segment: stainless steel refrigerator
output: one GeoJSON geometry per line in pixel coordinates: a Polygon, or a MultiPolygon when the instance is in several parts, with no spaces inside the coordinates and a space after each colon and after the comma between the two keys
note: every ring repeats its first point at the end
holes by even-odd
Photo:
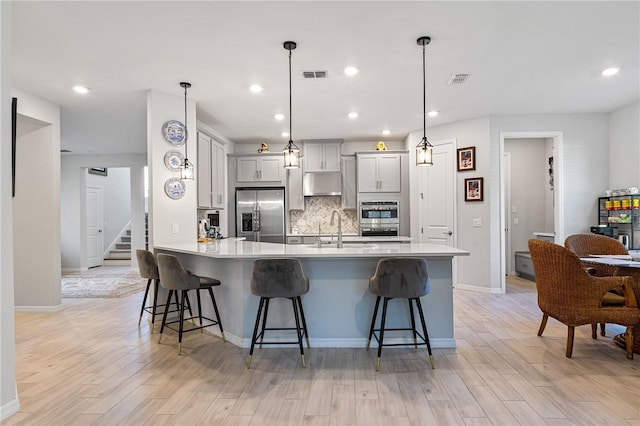
{"type": "Polygon", "coordinates": [[[285,243],[285,199],[284,188],[241,188],[236,190],[236,237],[245,237],[249,241],[254,241],[280,243],[285,243]]]}

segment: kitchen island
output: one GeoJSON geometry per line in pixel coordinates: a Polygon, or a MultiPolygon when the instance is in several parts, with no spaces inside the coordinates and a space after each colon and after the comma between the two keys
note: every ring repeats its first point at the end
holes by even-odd
{"type": "MultiPolygon", "coordinates": [[[[250,283],[254,259],[260,258],[275,258],[290,257],[300,259],[304,270],[310,281],[310,291],[302,298],[312,347],[365,347],[376,297],[368,292],[368,280],[373,275],[378,259],[385,257],[421,257],[427,260],[431,289],[429,294],[422,298],[431,344],[437,348],[455,348],[453,329],[452,263],[455,257],[470,255],[467,251],[441,245],[414,243],[345,245],[342,249],[329,244],[319,248],[312,245],[295,245],[255,242],[231,238],[207,243],[175,243],[155,246],[155,253],[169,253],[178,256],[186,268],[195,274],[217,278],[223,283],[215,291],[227,340],[241,347],[249,347],[258,306],[259,299],[251,294],[250,283]]],[[[293,323],[290,300],[274,299],[269,308],[269,327],[290,327],[293,323]]],[[[407,302],[396,301],[389,304],[386,327],[406,327],[410,321],[407,302]]],[[[390,344],[396,334],[396,343],[413,342],[409,335],[403,338],[402,333],[392,333],[388,338],[390,344]]],[[[208,317],[213,309],[205,304],[203,311],[208,317]]],[[[276,335],[272,340],[288,338],[276,335]]]]}

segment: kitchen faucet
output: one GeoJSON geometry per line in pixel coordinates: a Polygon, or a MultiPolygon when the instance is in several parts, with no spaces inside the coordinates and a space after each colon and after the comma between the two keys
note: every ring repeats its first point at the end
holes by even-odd
{"type": "Polygon", "coordinates": [[[332,212],[332,214],[330,224],[332,226],[334,225],[334,221],[336,214],[338,218],[338,239],[337,248],[341,248],[343,247],[342,234],[342,230],[341,217],[337,209],[332,212]]]}

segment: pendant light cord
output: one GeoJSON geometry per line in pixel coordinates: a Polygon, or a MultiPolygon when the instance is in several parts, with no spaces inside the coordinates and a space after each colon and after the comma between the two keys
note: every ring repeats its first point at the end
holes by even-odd
{"type": "Polygon", "coordinates": [[[425,44],[422,45],[423,49],[423,138],[426,139],[426,77],[425,54],[425,44]]]}
{"type": "Polygon", "coordinates": [[[185,124],[184,122],[185,128],[185,158],[186,160],[188,156],[187,151],[188,153],[187,142],[188,137],[187,124],[187,84],[184,84],[184,97],[185,99],[184,104],[185,124]]]}
{"type": "Polygon", "coordinates": [[[291,142],[293,140],[292,133],[292,80],[291,61],[292,51],[293,50],[289,49],[289,105],[290,109],[289,114],[289,121],[290,127],[289,138],[291,142]]]}

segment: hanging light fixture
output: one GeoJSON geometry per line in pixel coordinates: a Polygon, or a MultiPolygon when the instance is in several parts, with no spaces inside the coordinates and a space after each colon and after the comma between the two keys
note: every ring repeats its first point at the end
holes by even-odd
{"type": "Polygon", "coordinates": [[[292,103],[291,86],[292,88],[291,79],[291,51],[297,47],[296,43],[292,41],[285,41],[283,45],[284,48],[289,51],[289,140],[287,146],[283,149],[284,159],[284,168],[290,169],[299,168],[300,166],[300,149],[294,144],[292,134],[292,103]]]}
{"type": "Polygon", "coordinates": [[[188,140],[187,111],[187,89],[191,87],[191,84],[187,82],[180,82],[180,86],[184,88],[184,107],[185,111],[184,115],[185,137],[185,157],[184,161],[180,167],[181,175],[182,180],[194,180],[194,165],[188,159],[187,144],[188,140]]]}
{"type": "Polygon", "coordinates": [[[433,165],[433,147],[429,142],[426,136],[426,82],[425,49],[426,45],[430,44],[431,40],[429,36],[422,36],[417,39],[417,44],[422,46],[423,54],[423,137],[416,147],[416,165],[419,166],[433,165]]]}

